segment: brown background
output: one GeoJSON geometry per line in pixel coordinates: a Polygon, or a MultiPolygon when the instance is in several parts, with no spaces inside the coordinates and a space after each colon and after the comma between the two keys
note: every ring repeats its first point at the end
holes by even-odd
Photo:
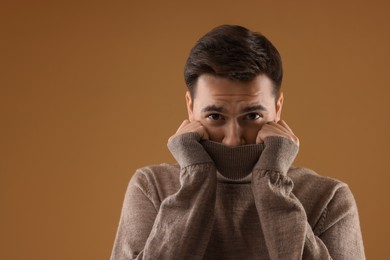
{"type": "Polygon", "coordinates": [[[221,1],[16,1],[2,2],[0,8],[0,60],[0,125],[0,259],[109,259],[126,186],[134,170],[139,167],[173,160],[166,148],[166,141],[186,115],[184,100],[183,65],[190,49],[200,36],[219,24],[240,24],[265,34],[279,49],[284,60],[285,78],[283,86],[285,95],[284,119],[293,127],[302,144],[296,164],[311,168],[322,174],[345,181],[350,185],[358,204],[367,257],[371,259],[385,259],[388,254],[390,208],[389,169],[389,87],[390,33],[389,4],[383,1],[237,1],[221,1]]]}

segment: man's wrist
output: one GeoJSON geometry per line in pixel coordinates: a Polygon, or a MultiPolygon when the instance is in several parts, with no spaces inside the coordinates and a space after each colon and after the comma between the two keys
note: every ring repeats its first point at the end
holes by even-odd
{"type": "Polygon", "coordinates": [[[192,165],[206,163],[214,163],[210,157],[203,147],[199,142],[201,138],[199,134],[195,132],[189,132],[174,137],[169,140],[167,145],[170,151],[176,160],[182,168],[192,165]]]}
{"type": "Polygon", "coordinates": [[[264,145],[265,147],[257,163],[254,168],[262,170],[270,170],[280,172],[286,174],[288,170],[292,164],[299,150],[299,146],[293,141],[287,138],[282,137],[278,136],[270,136],[264,139],[264,145]]]}

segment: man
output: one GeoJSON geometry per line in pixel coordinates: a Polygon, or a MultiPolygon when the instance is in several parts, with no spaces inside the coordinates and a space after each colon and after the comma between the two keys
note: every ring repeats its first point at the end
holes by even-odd
{"type": "Polygon", "coordinates": [[[299,140],[281,116],[283,97],[280,87],[282,82],[282,64],[278,51],[265,37],[239,26],[226,25],[215,28],[200,39],[191,51],[185,67],[185,79],[188,90],[186,94],[188,116],[168,142],[168,146],[179,165],[164,164],[139,169],[131,179],[125,198],[118,230],[111,259],[322,259],[365,259],[356,204],[347,185],[339,181],[320,176],[308,169],[291,167],[299,146],[299,140]]]}

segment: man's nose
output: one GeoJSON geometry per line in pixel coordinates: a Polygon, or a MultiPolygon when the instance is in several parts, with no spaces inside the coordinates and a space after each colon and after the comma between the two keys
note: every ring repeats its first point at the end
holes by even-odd
{"type": "Polygon", "coordinates": [[[221,143],[227,146],[237,146],[245,144],[245,140],[243,138],[243,132],[241,126],[236,122],[230,122],[226,127],[224,135],[224,138],[221,143]]]}

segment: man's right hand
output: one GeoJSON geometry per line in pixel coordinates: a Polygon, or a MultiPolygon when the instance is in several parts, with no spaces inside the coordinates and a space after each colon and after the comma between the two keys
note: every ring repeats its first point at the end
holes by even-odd
{"type": "Polygon", "coordinates": [[[192,132],[198,133],[199,134],[201,139],[206,140],[210,139],[206,129],[205,128],[199,121],[194,121],[192,122],[188,120],[184,120],[174,135],[172,135],[169,139],[169,141],[176,137],[185,133],[192,132]]]}

